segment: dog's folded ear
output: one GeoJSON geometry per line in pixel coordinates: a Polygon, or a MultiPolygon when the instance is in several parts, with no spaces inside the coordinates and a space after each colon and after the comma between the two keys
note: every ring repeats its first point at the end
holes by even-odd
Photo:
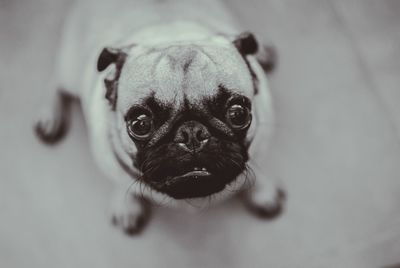
{"type": "Polygon", "coordinates": [[[250,32],[243,32],[237,36],[233,43],[240,53],[244,58],[248,55],[254,55],[257,60],[264,70],[267,73],[272,71],[275,67],[277,63],[277,54],[276,50],[273,46],[267,45],[259,45],[256,37],[250,32]]]}
{"type": "Polygon", "coordinates": [[[109,65],[114,63],[116,64],[120,62],[125,59],[127,54],[121,49],[118,49],[106,47],[102,51],[99,56],[97,63],[97,70],[100,72],[105,70],[109,65]]]}
{"type": "Polygon", "coordinates": [[[254,35],[250,32],[244,32],[240,34],[239,34],[233,42],[233,43],[241,54],[244,55],[251,55],[257,53],[259,46],[257,41],[254,35]]]}
{"type": "Polygon", "coordinates": [[[113,110],[115,110],[116,103],[117,97],[117,86],[121,71],[127,57],[127,48],[117,49],[119,48],[111,48],[107,47],[102,50],[99,56],[97,63],[97,71],[101,72],[108,68],[111,64],[115,64],[115,68],[113,68],[104,80],[104,83],[106,88],[106,92],[105,97],[109,102],[113,110]]]}

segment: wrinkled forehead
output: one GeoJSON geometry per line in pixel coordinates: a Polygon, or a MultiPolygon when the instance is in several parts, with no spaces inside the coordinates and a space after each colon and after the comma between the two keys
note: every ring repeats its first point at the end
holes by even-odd
{"type": "Polygon", "coordinates": [[[155,98],[158,101],[170,105],[179,106],[188,101],[194,104],[199,103],[206,98],[210,98],[219,94],[221,86],[234,94],[239,94],[251,98],[254,92],[252,79],[247,66],[243,59],[233,46],[215,46],[178,45],[163,48],[142,50],[137,53],[133,52],[128,58],[123,68],[119,82],[118,89],[118,105],[122,110],[129,109],[132,105],[140,104],[150,96],[155,98]]]}

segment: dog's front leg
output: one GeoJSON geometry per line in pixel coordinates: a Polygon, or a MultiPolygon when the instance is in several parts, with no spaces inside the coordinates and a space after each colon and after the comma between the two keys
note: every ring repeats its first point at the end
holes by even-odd
{"type": "Polygon", "coordinates": [[[118,187],[114,193],[112,207],[112,223],[122,229],[126,234],[130,235],[134,235],[140,233],[148,223],[151,215],[151,204],[147,199],[143,197],[127,191],[128,190],[118,187]]]}

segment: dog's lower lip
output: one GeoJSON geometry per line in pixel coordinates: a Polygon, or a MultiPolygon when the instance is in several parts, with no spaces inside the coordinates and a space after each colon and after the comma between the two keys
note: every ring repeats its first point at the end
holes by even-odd
{"type": "Polygon", "coordinates": [[[205,169],[197,169],[193,170],[184,174],[178,175],[170,178],[166,180],[165,185],[171,185],[178,181],[182,179],[189,180],[194,179],[205,178],[211,176],[212,174],[205,169]]]}
{"type": "Polygon", "coordinates": [[[195,171],[191,171],[183,175],[179,176],[180,177],[195,177],[195,178],[197,177],[208,176],[212,174],[206,170],[193,170],[195,171]]]}

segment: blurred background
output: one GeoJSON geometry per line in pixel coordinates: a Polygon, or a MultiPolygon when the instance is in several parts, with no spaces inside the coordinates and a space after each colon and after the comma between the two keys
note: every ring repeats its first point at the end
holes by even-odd
{"type": "Polygon", "coordinates": [[[46,147],[39,143],[32,132],[33,119],[41,103],[41,95],[52,69],[62,22],[70,2],[66,0],[0,0],[0,267],[14,268],[27,267],[284,267],[382,267],[400,262],[400,1],[394,0],[278,0],[224,1],[241,23],[278,48],[280,65],[270,78],[278,121],[270,157],[266,162],[285,184],[288,192],[287,208],[281,217],[269,222],[256,219],[245,210],[239,202],[231,201],[196,214],[157,207],[149,226],[142,235],[135,237],[125,236],[110,224],[108,210],[112,184],[97,169],[89,152],[85,126],[80,110],[74,109],[72,128],[65,140],[56,147],[46,147]]]}

